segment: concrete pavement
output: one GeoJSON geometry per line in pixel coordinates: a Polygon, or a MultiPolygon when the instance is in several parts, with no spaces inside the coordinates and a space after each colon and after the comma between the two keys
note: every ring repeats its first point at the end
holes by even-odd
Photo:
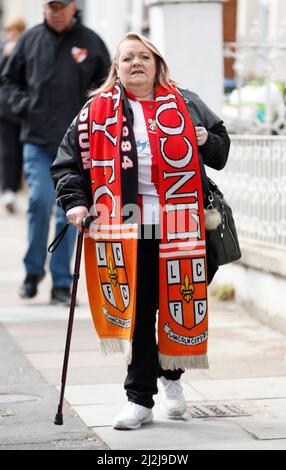
{"type": "Polygon", "coordinates": [[[122,407],[125,402],[123,384],[126,369],[123,358],[119,355],[106,358],[102,357],[90,317],[86,296],[83,273],[80,281],[79,296],[80,304],[76,312],[64,413],[65,427],[55,427],[52,423],[56,412],[68,314],[68,309],[49,306],[50,284],[48,275],[41,285],[39,294],[33,301],[22,301],[18,298],[17,289],[24,276],[21,260],[26,246],[25,205],[22,199],[20,212],[15,218],[0,212],[0,347],[1,351],[0,362],[1,377],[0,386],[0,450],[13,448],[36,449],[133,449],[156,450],[179,449],[242,449],[255,450],[286,449],[286,353],[285,336],[266,325],[261,324],[234,302],[219,302],[210,298],[210,338],[209,347],[210,371],[189,371],[183,375],[183,383],[189,406],[189,416],[179,421],[167,421],[160,414],[159,406],[155,406],[155,422],[132,432],[114,431],[111,426],[113,417],[122,407]]]}

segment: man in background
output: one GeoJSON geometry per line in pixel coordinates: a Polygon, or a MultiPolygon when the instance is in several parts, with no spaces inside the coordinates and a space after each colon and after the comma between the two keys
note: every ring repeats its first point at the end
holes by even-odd
{"type": "MultiPolygon", "coordinates": [[[[26,276],[19,293],[21,298],[33,298],[37,293],[38,284],[44,277],[50,219],[55,200],[54,188],[50,174],[50,167],[56,155],[57,149],[68,127],[87,99],[87,90],[99,86],[107,74],[110,64],[109,54],[104,43],[96,33],[82,25],[76,2],[72,0],[50,1],[43,0],[45,21],[26,32],[19,41],[3,73],[4,89],[13,112],[22,118],[21,140],[23,144],[24,172],[29,188],[28,229],[28,247],[24,260],[26,276]]],[[[72,278],[70,270],[70,263],[73,252],[75,237],[75,230],[70,228],[61,244],[52,256],[50,266],[52,280],[51,301],[55,304],[69,304],[72,278]]],[[[58,208],[56,218],[56,233],[60,232],[66,223],[66,218],[63,210],[58,208]]]]}

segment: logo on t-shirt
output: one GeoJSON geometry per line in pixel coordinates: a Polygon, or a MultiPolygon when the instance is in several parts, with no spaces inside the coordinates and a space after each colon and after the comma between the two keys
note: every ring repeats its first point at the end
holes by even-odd
{"type": "Polygon", "coordinates": [[[149,140],[142,140],[140,139],[136,141],[137,150],[138,154],[141,154],[146,153],[146,148],[149,155],[150,151],[150,147],[149,140]]]}
{"type": "Polygon", "coordinates": [[[88,49],[84,48],[73,47],[71,51],[72,56],[74,60],[78,63],[81,63],[85,61],[88,56],[88,49]]]}
{"type": "Polygon", "coordinates": [[[148,131],[154,133],[156,133],[156,120],[154,119],[149,118],[148,121],[148,131]]]}

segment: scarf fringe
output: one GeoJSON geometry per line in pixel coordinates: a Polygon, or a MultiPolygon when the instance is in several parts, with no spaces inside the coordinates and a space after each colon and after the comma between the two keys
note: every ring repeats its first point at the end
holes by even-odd
{"type": "Polygon", "coordinates": [[[208,354],[201,355],[183,356],[174,356],[159,354],[159,361],[161,366],[163,370],[190,369],[209,369],[208,354]]]}
{"type": "MultiPolygon", "coordinates": [[[[161,366],[163,370],[190,369],[209,369],[208,354],[201,355],[183,356],[174,356],[159,354],[159,361],[161,366]]],[[[116,353],[120,353],[124,354],[125,359],[128,365],[130,365],[132,358],[132,343],[125,339],[113,338],[104,338],[100,340],[100,344],[101,350],[104,356],[108,356],[116,353]]]]}
{"type": "Polygon", "coordinates": [[[118,338],[101,338],[100,340],[100,344],[101,350],[104,356],[107,356],[116,353],[124,353],[126,349],[125,342],[126,344],[126,340],[118,338]]]}
{"type": "Polygon", "coordinates": [[[116,353],[120,353],[124,354],[125,359],[128,365],[130,365],[132,358],[132,343],[125,339],[117,338],[101,338],[100,341],[100,345],[101,351],[105,357],[116,353]]]}

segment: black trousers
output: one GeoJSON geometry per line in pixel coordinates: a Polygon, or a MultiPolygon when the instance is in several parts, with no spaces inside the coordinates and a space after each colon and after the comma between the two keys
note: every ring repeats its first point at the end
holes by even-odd
{"type": "Polygon", "coordinates": [[[22,145],[19,139],[20,137],[20,124],[7,122],[4,120],[0,119],[0,153],[1,171],[2,187],[3,191],[7,190],[11,190],[16,193],[20,187],[22,171],[23,153],[22,145]]]}
{"type": "Polygon", "coordinates": [[[158,308],[159,290],[159,239],[139,239],[138,244],[137,295],[137,305],[135,326],[132,349],[132,362],[128,367],[128,371],[124,386],[127,393],[128,400],[151,409],[154,405],[153,395],[158,393],[157,382],[158,377],[164,376],[167,380],[178,380],[184,371],[180,369],[174,371],[161,369],[159,363],[155,328],[156,324],[156,312],[158,308]]]}

